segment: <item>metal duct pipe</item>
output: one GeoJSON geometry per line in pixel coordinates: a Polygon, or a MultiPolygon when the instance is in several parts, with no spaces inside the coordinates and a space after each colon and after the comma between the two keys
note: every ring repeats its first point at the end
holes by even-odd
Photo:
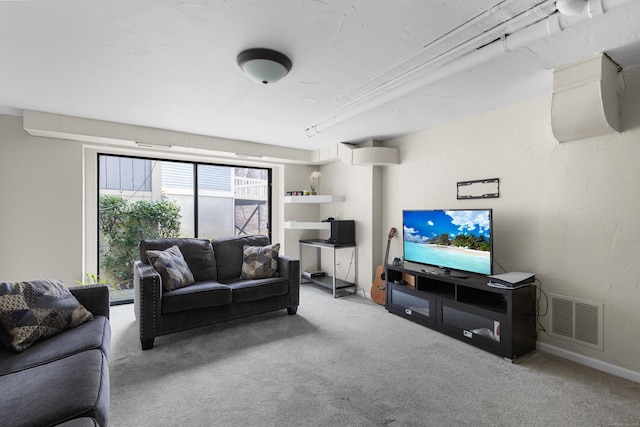
{"type": "MultiPolygon", "coordinates": [[[[514,33],[504,36],[499,40],[485,46],[457,59],[453,59],[443,67],[438,61],[438,67],[425,74],[421,73],[413,79],[406,79],[401,82],[391,82],[376,89],[376,96],[362,96],[361,101],[349,103],[349,108],[343,108],[334,115],[305,129],[306,134],[310,137],[343,122],[375,108],[449,76],[469,69],[511,51],[524,47],[533,42],[562,31],[569,27],[598,15],[606,13],[629,2],[631,0],[582,0],[587,6],[579,15],[565,15],[561,13],[555,13],[514,33]]],[[[578,0],[567,0],[568,5],[561,5],[565,10],[578,11],[578,0]]],[[[548,6],[546,2],[535,7],[548,6]]],[[[424,68],[419,70],[424,73],[424,68]]]]}
{"type": "Polygon", "coordinates": [[[561,14],[569,16],[580,16],[586,11],[588,0],[558,0],[556,4],[557,9],[561,14]]]}
{"type": "MultiPolygon", "coordinates": [[[[555,34],[581,22],[591,19],[595,16],[602,15],[628,3],[631,0],[566,0],[569,2],[581,2],[587,6],[582,8],[582,13],[577,15],[565,15],[559,11],[546,19],[537,23],[518,32],[507,36],[504,41],[506,51],[514,50],[526,46],[527,44],[540,39],[546,36],[555,34]]],[[[560,3],[565,0],[559,0],[556,4],[560,3]]]]}
{"type": "Polygon", "coordinates": [[[592,18],[595,16],[599,16],[628,2],[623,0],[612,0],[614,1],[606,0],[557,0],[557,8],[560,13],[566,16],[579,16],[592,18]]]}
{"type": "Polygon", "coordinates": [[[428,60],[404,73],[396,78],[386,82],[367,92],[350,102],[340,106],[338,110],[347,110],[370,98],[376,98],[381,93],[392,91],[413,79],[418,78],[434,69],[443,67],[456,59],[475,51],[484,46],[510,33],[514,33],[533,24],[547,17],[555,11],[555,0],[547,0],[534,7],[511,18],[488,30],[428,60]]]}
{"type": "MultiPolygon", "coordinates": [[[[329,128],[418,89],[453,74],[484,62],[491,58],[505,53],[504,46],[490,41],[501,38],[504,42],[505,28],[514,27],[514,23],[519,23],[517,29],[529,28],[542,20],[555,11],[555,0],[546,0],[538,5],[463,43],[413,68],[396,78],[388,81],[363,94],[346,104],[339,107],[337,113],[325,120],[305,129],[306,135],[310,137],[329,128]],[[493,52],[487,47],[500,47],[497,51],[493,52]]],[[[508,29],[515,32],[513,28],[508,29]]]]}
{"type": "MultiPolygon", "coordinates": [[[[450,56],[474,42],[476,48],[489,43],[504,34],[512,33],[523,27],[536,21],[540,18],[531,17],[531,13],[523,13],[521,10],[524,3],[528,7],[527,11],[531,11],[531,2],[527,0],[505,0],[467,21],[441,36],[425,45],[417,51],[390,64],[350,89],[341,93],[335,98],[339,101],[344,100],[345,102],[339,109],[348,108],[347,104],[368,96],[379,87],[394,81],[405,79],[407,75],[418,69],[422,69],[432,61],[441,61],[445,55],[450,56]],[[519,21],[524,17],[529,21],[523,24],[519,21]]],[[[544,17],[555,11],[554,1],[546,1],[552,10],[546,13],[544,17]]]]}

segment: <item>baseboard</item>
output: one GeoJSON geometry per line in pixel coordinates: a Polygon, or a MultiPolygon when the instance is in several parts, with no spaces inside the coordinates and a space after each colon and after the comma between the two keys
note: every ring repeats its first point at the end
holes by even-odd
{"type": "Polygon", "coordinates": [[[555,346],[540,342],[537,342],[537,349],[571,361],[608,373],[640,384],[640,373],[586,356],[560,348],[555,346]]]}

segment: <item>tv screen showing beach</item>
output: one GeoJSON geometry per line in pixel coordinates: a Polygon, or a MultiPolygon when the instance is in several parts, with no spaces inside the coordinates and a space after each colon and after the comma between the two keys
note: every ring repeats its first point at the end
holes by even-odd
{"type": "Polygon", "coordinates": [[[492,274],[492,256],[491,209],[473,210],[425,210],[403,211],[403,220],[404,260],[410,262],[432,265],[441,268],[458,270],[482,274],[492,274]]]}

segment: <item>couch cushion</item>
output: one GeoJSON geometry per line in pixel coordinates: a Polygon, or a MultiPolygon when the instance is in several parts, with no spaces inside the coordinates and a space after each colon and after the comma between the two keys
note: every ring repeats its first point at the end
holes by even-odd
{"type": "Polygon", "coordinates": [[[216,262],[210,240],[190,238],[161,238],[159,239],[143,240],[140,244],[140,260],[146,264],[150,264],[146,254],[146,250],[164,250],[174,245],[178,246],[194,277],[195,281],[217,280],[217,275],[216,262]]]}
{"type": "Polygon", "coordinates": [[[164,291],[171,291],[191,285],[195,282],[194,277],[181,252],[177,245],[175,245],[162,251],[158,250],[148,250],[146,253],[151,265],[157,270],[161,277],[164,291]]]}
{"type": "Polygon", "coordinates": [[[231,290],[228,286],[215,282],[209,281],[207,282],[198,282],[188,287],[169,292],[163,294],[162,301],[161,312],[164,314],[172,313],[201,308],[211,307],[229,304],[232,302],[232,294],[231,290]]]}
{"type": "Polygon", "coordinates": [[[287,280],[282,278],[267,278],[269,279],[246,280],[241,280],[228,284],[233,294],[233,303],[239,303],[259,300],[271,297],[283,295],[287,294],[289,287],[287,280]]]}
{"type": "Polygon", "coordinates": [[[74,328],[50,338],[41,340],[22,352],[18,353],[8,349],[0,348],[0,376],[50,362],[72,354],[91,349],[99,349],[109,358],[111,331],[108,319],[104,316],[96,316],[93,321],[86,322],[74,328]]]}
{"type": "Polygon", "coordinates": [[[52,279],[44,279],[25,282],[0,283],[0,323],[4,329],[3,337],[6,345],[17,351],[23,351],[40,339],[55,335],[79,325],[84,322],[93,318],[92,314],[83,306],[78,301],[61,281],[52,279]]]}
{"type": "Polygon", "coordinates": [[[225,281],[239,278],[241,274],[243,261],[243,251],[245,245],[252,246],[265,246],[270,244],[269,237],[261,235],[252,235],[248,236],[241,236],[220,238],[212,240],[211,242],[216,260],[219,281],[225,281]]]}
{"type": "Polygon", "coordinates": [[[57,424],[78,417],[92,417],[101,425],[108,425],[109,393],[109,376],[107,359],[101,350],[88,350],[74,355],[32,368],[3,376],[0,382],[0,414],[2,414],[2,425],[13,426],[44,426],[57,424]]]}
{"type": "Polygon", "coordinates": [[[278,277],[278,259],[280,244],[278,243],[274,245],[260,246],[251,246],[245,245],[243,251],[243,264],[240,279],[260,279],[274,277],[278,277]]]}

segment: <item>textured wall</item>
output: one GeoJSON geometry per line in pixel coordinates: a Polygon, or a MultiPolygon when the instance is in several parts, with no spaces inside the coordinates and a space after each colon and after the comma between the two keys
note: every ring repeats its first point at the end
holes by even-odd
{"type": "Polygon", "coordinates": [[[22,128],[22,118],[0,115],[0,224],[0,281],[15,281],[42,278],[59,278],[69,285],[76,285],[75,280],[82,280],[82,193],[83,181],[81,145],[74,142],[33,137],[27,134],[22,128]]]}
{"type": "MultiPolygon", "coordinates": [[[[550,125],[550,95],[532,99],[525,102],[394,140],[391,145],[401,148],[402,165],[384,169],[384,222],[389,226],[402,227],[401,209],[493,207],[495,260],[506,270],[534,272],[547,292],[604,303],[604,352],[541,333],[538,338],[543,342],[640,373],[640,348],[636,328],[640,321],[640,161],[640,70],[624,72],[623,120],[625,133],[560,144],[552,137],[550,125]],[[500,177],[500,199],[456,200],[456,183],[460,181],[500,177]]],[[[401,239],[395,239],[391,253],[402,252],[401,239]]]]}

